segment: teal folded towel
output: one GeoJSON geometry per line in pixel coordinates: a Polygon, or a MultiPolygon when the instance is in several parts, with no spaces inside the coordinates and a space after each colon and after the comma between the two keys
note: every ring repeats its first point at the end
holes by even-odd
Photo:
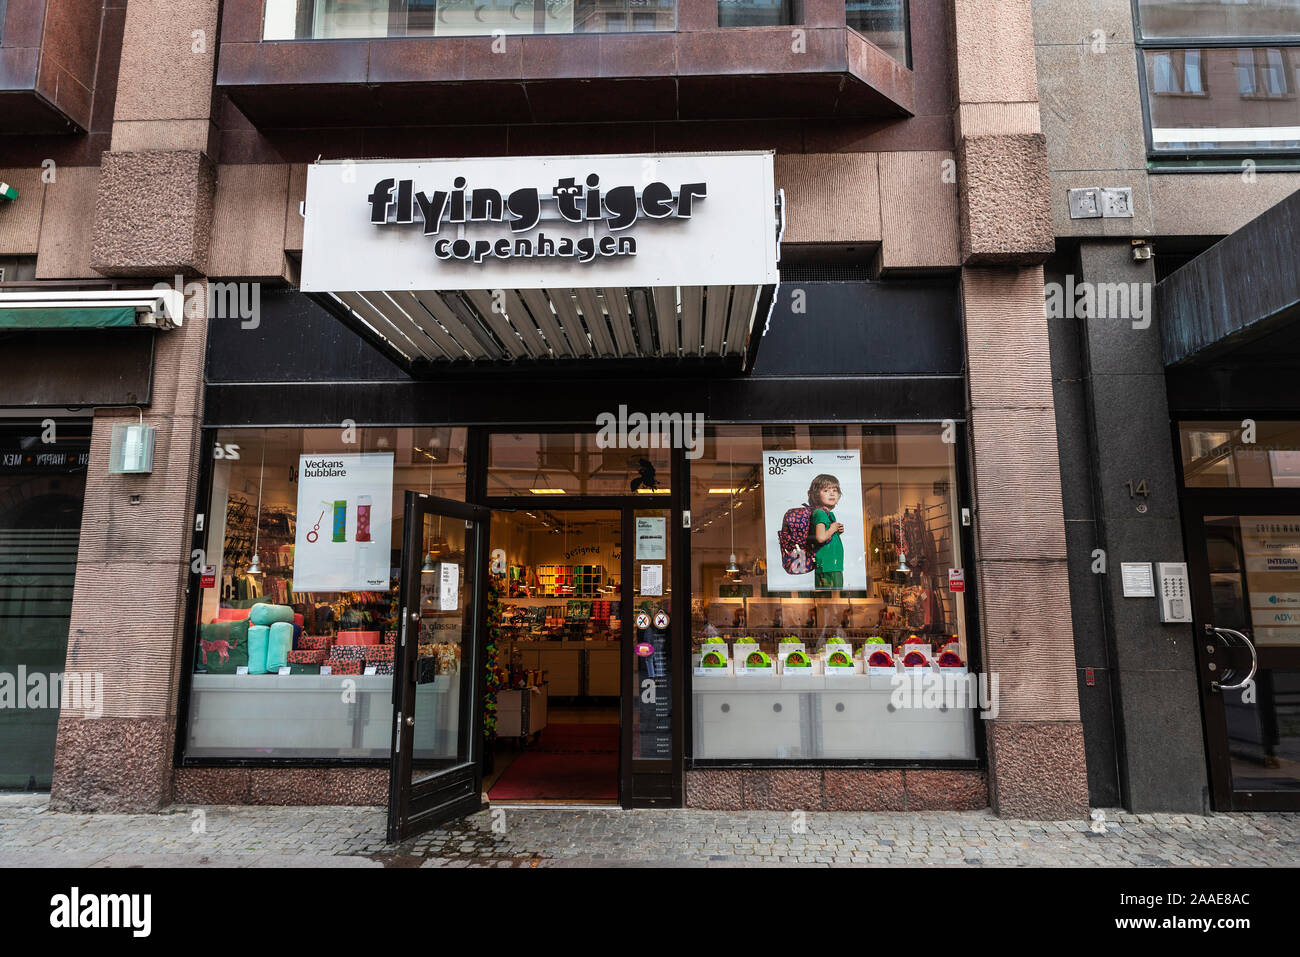
{"type": "Polygon", "coordinates": [[[279,622],[292,622],[294,613],[291,607],[286,605],[275,605],[263,602],[253,606],[250,611],[250,620],[253,625],[267,626],[279,622]]]}
{"type": "Polygon", "coordinates": [[[269,640],[269,627],[262,625],[253,625],[248,628],[248,673],[252,675],[265,674],[267,670],[267,656],[269,640]]]}
{"type": "Polygon", "coordinates": [[[287,655],[292,650],[294,626],[290,623],[278,622],[269,626],[269,638],[267,649],[266,668],[268,672],[275,672],[280,668],[288,665],[287,655]]]}

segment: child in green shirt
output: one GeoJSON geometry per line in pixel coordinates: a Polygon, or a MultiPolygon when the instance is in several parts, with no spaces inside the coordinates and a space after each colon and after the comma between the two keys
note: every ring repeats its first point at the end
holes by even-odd
{"type": "Polygon", "coordinates": [[[843,545],[840,538],[845,526],[836,519],[833,509],[838,503],[842,494],[838,480],[834,475],[820,474],[813,479],[808,492],[808,504],[813,511],[810,521],[813,537],[818,546],[814,554],[815,589],[843,589],[843,545]]]}

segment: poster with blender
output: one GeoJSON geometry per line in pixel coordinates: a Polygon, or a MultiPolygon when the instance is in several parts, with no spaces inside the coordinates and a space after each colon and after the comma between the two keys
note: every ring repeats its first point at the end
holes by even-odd
{"type": "Polygon", "coordinates": [[[868,584],[866,557],[867,530],[865,526],[859,451],[818,451],[764,451],[762,461],[767,571],[767,586],[770,592],[814,591],[866,591],[868,584]]]}
{"type": "Polygon", "coordinates": [[[392,453],[300,455],[293,589],[300,592],[328,592],[354,590],[387,590],[390,586],[391,535],[394,457],[392,453]]]}

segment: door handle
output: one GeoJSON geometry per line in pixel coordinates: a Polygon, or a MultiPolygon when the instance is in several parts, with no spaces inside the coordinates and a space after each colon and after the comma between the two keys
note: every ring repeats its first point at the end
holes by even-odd
{"type": "Polygon", "coordinates": [[[405,724],[409,727],[413,727],[415,723],[413,716],[407,716],[405,719],[405,724]]]}
{"type": "Polygon", "coordinates": [[[1249,637],[1240,631],[1206,624],[1205,627],[1206,633],[1216,635],[1228,646],[1232,644],[1226,636],[1233,636],[1241,641],[1249,650],[1251,657],[1251,666],[1248,674],[1242,681],[1235,684],[1225,684],[1212,680],[1211,687],[1218,692],[1242,690],[1251,682],[1257,670],[1258,660],[1256,649],[1249,637]]]}

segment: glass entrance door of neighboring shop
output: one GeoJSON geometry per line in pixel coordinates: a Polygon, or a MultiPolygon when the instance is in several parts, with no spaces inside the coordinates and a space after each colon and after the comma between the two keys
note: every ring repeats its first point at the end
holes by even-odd
{"type": "Polygon", "coordinates": [[[408,491],[406,495],[399,601],[400,621],[393,682],[393,756],[390,786],[388,839],[391,843],[480,809],[482,776],[482,661],[488,509],[408,491]]]}
{"type": "Polygon", "coordinates": [[[1300,809],[1300,514],[1294,510],[1294,494],[1270,490],[1229,496],[1219,491],[1184,504],[1199,683],[1204,716],[1214,808],[1219,811],[1300,809]],[[1283,499],[1291,497],[1289,514],[1283,499]]]}

